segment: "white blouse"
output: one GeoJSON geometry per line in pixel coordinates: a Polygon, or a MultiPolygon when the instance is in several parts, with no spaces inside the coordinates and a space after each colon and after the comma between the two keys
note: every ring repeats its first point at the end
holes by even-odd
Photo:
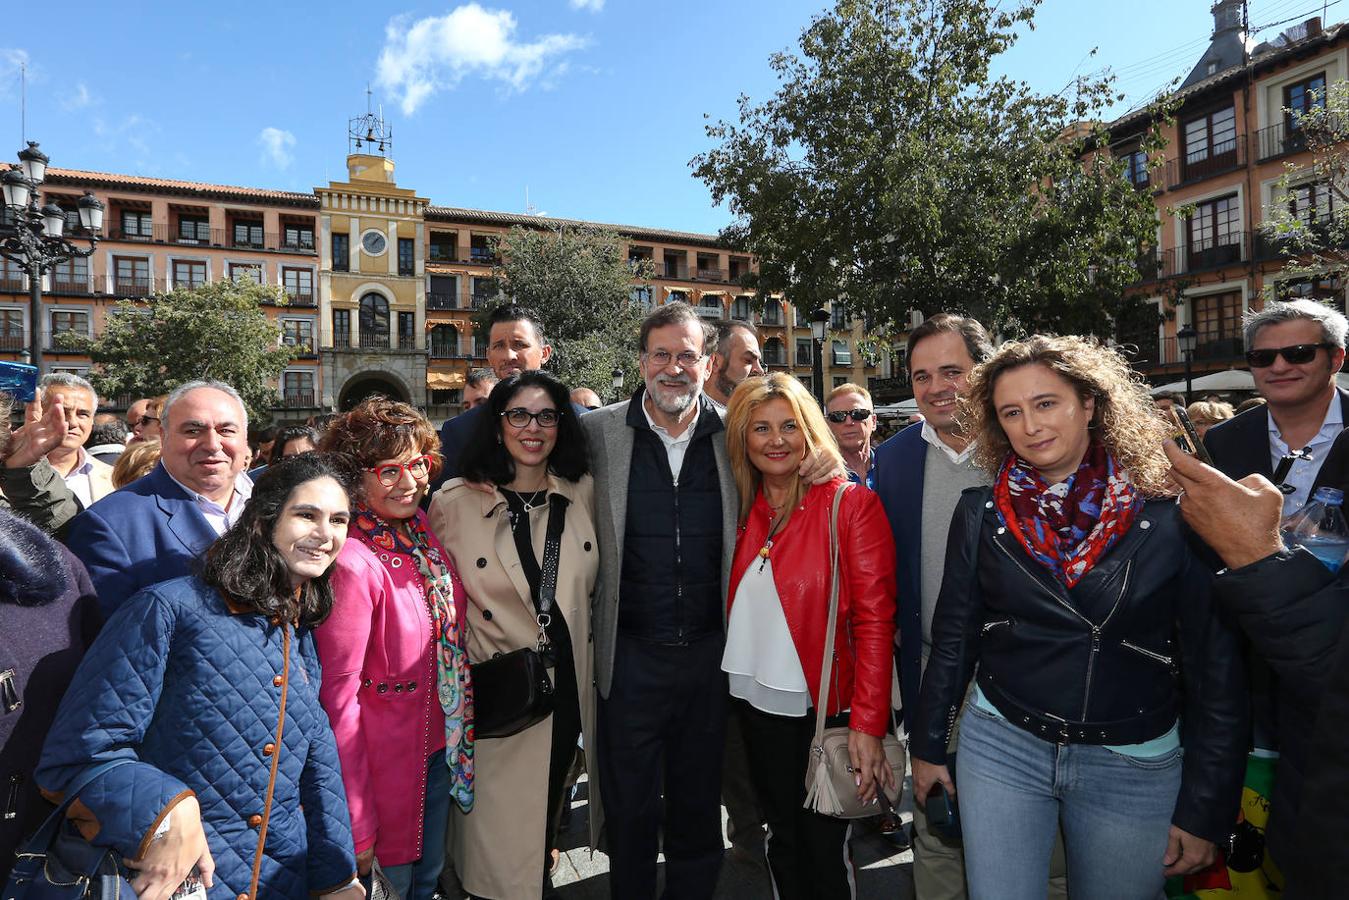
{"type": "Polygon", "coordinates": [[[812,705],[809,689],[774,582],[771,561],[756,558],[749,566],[738,586],[731,612],[722,669],[728,673],[730,693],[764,712],[782,716],[803,717],[812,705]]]}

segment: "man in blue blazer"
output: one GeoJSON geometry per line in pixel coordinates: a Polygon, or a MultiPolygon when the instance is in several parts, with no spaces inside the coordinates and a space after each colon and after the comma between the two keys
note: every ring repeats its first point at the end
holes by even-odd
{"type": "Polygon", "coordinates": [[[162,460],[150,474],[100,500],[72,521],[67,544],[87,568],[97,592],[102,613],[108,617],[128,598],[148,585],[188,574],[199,555],[239,517],[253,487],[244,470],[248,457],[246,410],[235,389],[221,382],[190,382],[171,392],[163,408],[162,460]]]}

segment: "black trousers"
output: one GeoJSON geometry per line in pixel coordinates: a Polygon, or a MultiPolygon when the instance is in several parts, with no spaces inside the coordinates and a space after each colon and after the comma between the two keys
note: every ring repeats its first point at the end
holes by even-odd
{"type": "Polygon", "coordinates": [[[714,894],[723,854],[720,812],[721,776],[727,693],[726,681],[720,667],[724,641],[719,633],[682,646],[658,644],[618,635],[610,697],[600,699],[598,721],[598,760],[610,861],[610,890],[614,900],[649,900],[656,896],[658,837],[663,826],[666,872],[664,897],[670,900],[706,900],[714,894]]]}
{"type": "Polygon", "coordinates": [[[544,845],[546,850],[558,848],[558,831],[562,812],[568,800],[567,777],[578,750],[577,740],[581,732],[582,724],[573,657],[569,654],[561,654],[553,668],[555,707],[552,716],[552,733],[547,802],[547,828],[544,845]]]}
{"type": "MultiPolygon", "coordinates": [[[[815,720],[813,709],[804,717],[779,716],[763,712],[738,699],[731,701],[742,726],[758,802],[768,827],[766,856],[778,900],[851,900],[856,893],[848,839],[851,825],[846,821],[819,814],[805,808],[805,778],[815,720]]],[[[827,725],[847,725],[847,714],[827,720],[827,725]]]]}

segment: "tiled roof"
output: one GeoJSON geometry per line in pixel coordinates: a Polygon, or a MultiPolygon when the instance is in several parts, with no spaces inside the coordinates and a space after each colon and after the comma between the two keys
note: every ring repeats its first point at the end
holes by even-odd
{"type": "Polygon", "coordinates": [[[429,206],[426,212],[427,219],[451,222],[461,222],[492,225],[518,225],[542,228],[569,226],[573,227],[582,226],[599,227],[615,231],[627,237],[676,243],[704,245],[710,247],[721,247],[720,237],[713,234],[686,232],[628,225],[619,225],[571,219],[438,206],[429,206]]]}
{"type": "Polygon", "coordinates": [[[319,202],[314,194],[235,186],[222,185],[149,177],[57,168],[48,168],[46,178],[49,183],[61,185],[86,186],[148,192],[165,192],[225,199],[238,199],[252,202],[273,203],[318,208],[319,202]]]}

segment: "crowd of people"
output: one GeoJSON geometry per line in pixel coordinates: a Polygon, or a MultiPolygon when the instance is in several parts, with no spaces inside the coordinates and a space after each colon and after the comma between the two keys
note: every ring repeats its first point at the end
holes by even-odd
{"type": "Polygon", "coordinates": [[[660,853],[666,898],[711,898],[726,854],[764,866],[777,898],[855,897],[850,820],[824,802],[823,729],[846,735],[846,778],[863,810],[886,812],[905,778],[884,745],[904,734],[912,763],[914,895],[926,898],[1158,898],[1168,877],[1221,868],[1237,825],[1248,753],[1280,754],[1268,829],[1269,881],[1291,898],[1340,896],[1346,871],[1349,581],[1280,537],[1279,523],[1321,488],[1349,484],[1349,392],[1337,387],[1349,323],[1329,306],[1271,301],[1246,320],[1247,359],[1262,402],[1240,412],[1212,397],[1187,408],[1214,466],[1181,450],[1170,397],[1153,398],[1119,353],[1087,338],[1037,335],[995,347],[980,322],[942,312],[910,331],[905,359],[920,419],[883,443],[867,389],[840,384],[819,404],[793,376],[765,370],[754,329],[743,321],[712,328],[685,303],[660,305],[641,323],[638,391],[613,405],[546,372],[552,350],[535,313],[506,304],[488,317],[490,371],[471,373],[462,412],[437,429],[416,407],[376,395],[342,414],[251,434],[245,405],[229,384],[197,380],[131,405],[125,421],[98,412],[95,388],[76,375],[47,374],[12,434],[6,399],[0,427],[0,883],[29,836],[63,800],[73,837],[118,853],[141,900],[163,900],[197,878],[213,896],[358,898],[375,889],[406,899],[548,897],[574,784],[586,777],[589,844],[608,853],[610,894],[618,900],[656,897],[660,853]]]}

